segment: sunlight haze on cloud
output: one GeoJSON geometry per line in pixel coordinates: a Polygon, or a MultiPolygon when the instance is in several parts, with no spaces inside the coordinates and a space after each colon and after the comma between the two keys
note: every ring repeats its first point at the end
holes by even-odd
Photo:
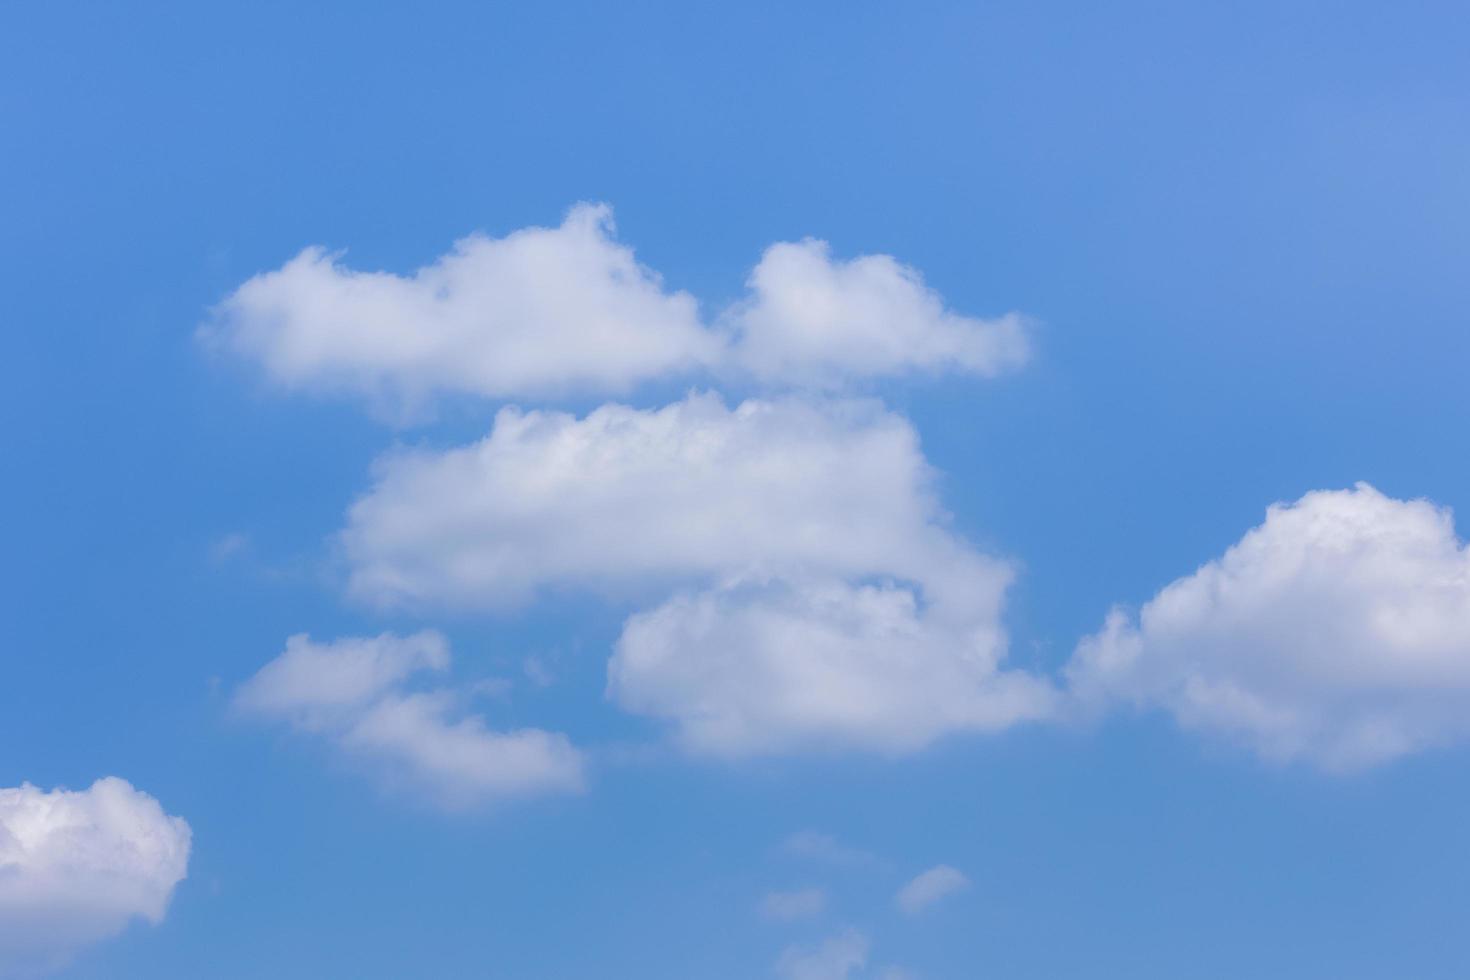
{"type": "Polygon", "coordinates": [[[121,779],[108,776],[82,791],[42,790],[28,784],[0,789],[0,976],[57,969],[82,947],[118,934],[133,920],[161,923],[175,887],[186,875],[191,845],[191,831],[184,819],[167,815],[155,799],[121,779]]]}
{"type": "Polygon", "coordinates": [[[1232,737],[1274,760],[1304,759],[1331,769],[1353,769],[1383,762],[1414,751],[1470,737],[1470,552],[1457,537],[1450,512],[1424,500],[1395,500],[1362,483],[1352,490],[1311,492],[1292,504],[1272,505],[1263,521],[1217,559],[1164,588],[1133,617],[1115,609],[1102,631],[1081,643],[1068,673],[1075,697],[1095,711],[1117,703],[1165,707],[1183,727],[1232,737]]]}

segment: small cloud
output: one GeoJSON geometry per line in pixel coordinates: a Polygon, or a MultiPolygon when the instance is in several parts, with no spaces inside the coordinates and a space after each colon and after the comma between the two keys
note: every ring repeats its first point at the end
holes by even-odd
{"type": "Polygon", "coordinates": [[[408,636],[349,637],[320,643],[301,633],[288,639],[285,651],[237,689],[232,703],[246,715],[282,721],[301,732],[324,737],[344,751],[375,763],[389,777],[407,777],[433,802],[452,808],[490,800],[583,789],[585,759],[564,735],[537,729],[493,731],[482,716],[462,710],[463,692],[446,686],[422,692],[409,687],[410,679],[426,673],[446,673],[450,664],[449,646],[443,635],[427,630],[408,636]]]}
{"type": "Polygon", "coordinates": [[[251,543],[249,536],[242,532],[231,532],[218,538],[210,544],[208,553],[211,562],[221,564],[240,556],[249,549],[251,543]]]}
{"type": "Polygon", "coordinates": [[[970,883],[968,878],[955,868],[945,865],[939,865],[922,873],[903,886],[894,899],[904,914],[916,915],[943,899],[968,887],[970,883]]]}
{"type": "Polygon", "coordinates": [[[814,917],[820,914],[826,907],[827,897],[825,891],[819,888],[808,888],[789,891],[772,891],[765,895],[760,906],[761,916],[772,921],[790,922],[814,917]]]}
{"type": "Polygon", "coordinates": [[[524,674],[533,685],[539,688],[545,688],[554,684],[557,678],[551,668],[539,657],[531,656],[524,661],[522,666],[524,674]]]}
{"type": "Polygon", "coordinates": [[[783,850],[792,855],[835,865],[849,865],[873,863],[877,859],[870,853],[844,845],[831,835],[813,831],[802,831],[791,835],[782,843],[783,850]]]}

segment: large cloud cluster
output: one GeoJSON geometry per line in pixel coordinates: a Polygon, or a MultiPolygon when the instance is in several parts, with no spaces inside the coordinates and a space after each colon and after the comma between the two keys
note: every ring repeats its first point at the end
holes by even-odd
{"type": "MultiPolygon", "coordinates": [[[[528,399],[628,392],[646,381],[753,384],[765,394],[732,405],[718,394],[696,392],[657,409],[610,403],[578,415],[546,408],[501,407],[488,434],[464,446],[399,448],[382,456],[336,539],[351,596],[374,608],[507,614],[541,597],[588,593],[633,605],[609,660],[607,696],[624,710],[662,720],[685,750],[725,758],[833,748],[903,754],[946,736],[1128,705],[1164,708],[1188,728],[1227,733],[1267,755],[1348,769],[1470,735],[1470,604],[1465,555],[1446,512],[1424,501],[1394,501],[1369,488],[1312,494],[1281,507],[1218,560],[1167,587],[1134,617],[1116,609],[1100,632],[1080,644],[1060,683],[1007,666],[1003,609],[1011,564],[979,552],[949,528],[913,426],[875,401],[853,396],[854,382],[917,373],[995,374],[1023,363],[1028,343],[1022,317],[982,320],[952,311],[915,270],[886,255],[839,259],[819,240],[772,244],[749,274],[744,295],[711,316],[640,263],[615,236],[607,207],[581,205],[557,228],[528,228],[498,239],[477,235],[411,276],[353,271],[318,249],[245,283],[221,304],[205,334],[291,388],[350,392],[396,410],[421,410],[443,395],[528,399]]],[[[400,690],[400,671],[439,669],[447,653],[414,637],[313,646],[301,637],[241,692],[240,701],[447,784],[482,781],[499,765],[526,791],[574,786],[578,758],[564,739],[539,731],[495,736],[476,717],[455,717],[451,694],[400,690]],[[302,699],[271,704],[261,692],[288,672],[312,691],[311,671],[327,663],[375,692],[346,706],[302,699]],[[361,651],[381,643],[413,648],[386,658],[361,651]]]]}
{"type": "Polygon", "coordinates": [[[674,586],[692,588],[629,620],[610,666],[610,694],[625,709],[673,720],[686,748],[721,755],[766,753],[801,747],[857,747],[885,751],[911,751],[950,731],[995,729],[1044,714],[1051,702],[1046,684],[1000,669],[1006,642],[999,618],[1010,568],[974,551],[945,528],[916,435],[908,423],[871,402],[750,401],[731,409],[713,395],[695,395],[656,411],[606,405],[581,419],[561,413],[503,410],[484,441],[444,452],[398,452],[380,461],[376,486],[353,506],[342,538],[354,593],[376,602],[494,608],[525,601],[542,589],[579,587],[636,596],[674,586]]]}
{"type": "MultiPolygon", "coordinates": [[[[694,393],[656,410],[609,403],[580,416],[544,409],[501,408],[487,436],[466,446],[398,449],[376,461],[372,486],[352,505],[338,540],[352,596],[374,607],[505,613],[543,596],[582,591],[643,606],[626,624],[609,667],[608,696],[629,711],[665,720],[689,751],[726,756],[840,748],[909,752],[953,731],[993,730],[1050,713],[1057,699],[1048,683],[1005,668],[1006,639],[1000,616],[1011,567],[977,551],[949,530],[914,428],[879,404],[842,393],[851,382],[918,372],[990,375],[1018,366],[1028,353],[1023,319],[984,320],[955,313],[912,269],[885,255],[838,259],[819,240],[773,244],[760,258],[740,299],[708,318],[689,295],[671,290],[615,239],[608,208],[583,204],[557,228],[528,228],[499,239],[476,235],[412,276],[355,272],[318,248],[245,283],[222,303],[204,333],[213,344],[247,357],[285,387],[354,393],[405,417],[444,395],[529,398],[625,392],[650,379],[752,382],[778,392],[731,406],[716,393],[694,393]]],[[[426,731],[445,732],[442,697],[384,690],[350,703],[266,696],[290,675],[303,691],[323,692],[316,677],[329,661],[353,685],[440,665],[432,650],[387,656],[373,647],[415,639],[346,640],[319,647],[301,637],[239,692],[240,705],[324,734],[343,746],[418,761],[411,767],[429,771],[426,731]]],[[[550,788],[569,783],[570,755],[538,732],[550,788]]]]}

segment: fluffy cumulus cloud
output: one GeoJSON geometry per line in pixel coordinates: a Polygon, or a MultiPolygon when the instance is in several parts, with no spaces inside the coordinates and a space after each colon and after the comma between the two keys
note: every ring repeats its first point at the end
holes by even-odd
{"type": "Polygon", "coordinates": [[[949,370],[990,377],[1023,364],[1028,352],[1024,320],[1015,314],[988,321],[952,313],[916,270],[884,255],[869,255],[846,261],[832,259],[827,243],[811,239],[798,243],[782,243],[769,247],[749,279],[750,296],[727,315],[737,339],[730,355],[740,366],[759,378],[793,384],[832,387],[850,379],[949,370]]]}
{"type": "Polygon", "coordinates": [[[923,872],[904,885],[896,895],[895,901],[901,911],[909,915],[917,915],[943,900],[969,887],[969,879],[960,871],[947,865],[940,865],[923,872]]]}
{"type": "Polygon", "coordinates": [[[0,790],[0,975],[28,975],[59,967],[81,947],[118,934],[133,920],[161,923],[176,885],[185,877],[191,845],[191,830],[182,818],[167,815],[156,800],[119,778],[103,778],[84,791],[42,790],[28,784],[0,790]]]}
{"type": "Polygon", "coordinates": [[[1115,609],[1102,631],[1082,642],[1068,671],[1073,691],[1081,703],[1099,706],[1120,702],[1164,707],[1185,727],[1234,737],[1274,760],[1303,759],[1335,770],[1376,764],[1420,749],[1470,737],[1470,552],[1457,537],[1450,512],[1424,500],[1396,500],[1361,483],[1352,490],[1311,492],[1293,504],[1280,504],[1220,558],[1165,587],[1133,617],[1115,609]]]}
{"type": "Polygon", "coordinates": [[[579,204],[558,228],[526,228],[498,240],[478,234],[460,241],[452,252],[409,276],[353,270],[322,248],[309,248],[279,269],[257,275],[226,297],[202,332],[208,342],[261,365],[269,377],[289,388],[352,392],[397,415],[412,414],[438,393],[495,398],[622,392],[645,380],[706,374],[747,376],[766,383],[835,385],[850,380],[920,371],[994,374],[1023,362],[1027,350],[1022,321],[1013,315],[990,321],[953,314],[914,270],[884,255],[834,261],[820,241],[778,244],[768,249],[749,278],[749,295],[706,324],[692,296],[668,288],[614,237],[610,208],[579,204]]]}
{"type": "Polygon", "coordinates": [[[891,585],[857,585],[830,581],[815,583],[758,583],[679,597],[628,620],[609,668],[609,694],[627,710],[673,720],[681,743],[692,752],[721,756],[746,756],[809,748],[857,748],[889,753],[911,752],[946,734],[961,731],[992,731],[1047,715],[1053,703],[1050,686],[1026,673],[1001,669],[1003,638],[990,611],[978,617],[939,605],[925,609],[913,590],[891,585]]]}
{"type": "Polygon", "coordinates": [[[586,205],[573,208],[559,228],[527,228],[497,240],[478,234],[458,242],[453,251],[409,276],[351,270],[336,255],[311,247],[279,269],[252,277],[216,308],[214,321],[204,328],[205,340],[259,363],[273,380],[291,388],[340,390],[366,395],[392,410],[415,409],[435,393],[459,393],[490,397],[518,397],[578,391],[620,391],[639,381],[708,364],[719,355],[721,340],[701,325],[693,297],[664,289],[657,275],[639,264],[630,249],[613,240],[610,209],[586,205]]]}
{"type": "Polygon", "coordinates": [[[341,749],[380,767],[387,776],[408,782],[436,803],[452,806],[582,788],[583,758],[564,736],[535,729],[500,732],[490,730],[481,717],[463,712],[464,693],[450,689],[412,690],[406,685],[413,674],[446,671],[451,657],[445,639],[433,631],[402,637],[392,634],[319,643],[302,634],[289,638],[285,651],[237,689],[233,703],[245,714],[284,721],[301,731],[326,737],[341,749]]]}
{"type": "Polygon", "coordinates": [[[523,602],[548,585],[617,591],[752,573],[853,576],[886,575],[926,584],[932,597],[985,614],[997,608],[1010,572],[1003,564],[974,554],[945,530],[916,434],[906,421],[869,402],[748,401],[732,409],[715,395],[694,395],[656,411],[607,405],[580,419],[561,412],[501,410],[489,435],[476,444],[444,451],[398,451],[378,461],[375,486],[352,506],[341,539],[355,595],[381,604],[416,603],[492,608],[523,602]]]}
{"type": "Polygon", "coordinates": [[[376,485],[352,507],[342,541],[353,593],[376,602],[502,608],[553,587],[632,592],[693,588],[629,620],[610,667],[610,695],[626,709],[674,721],[686,747],[731,756],[828,745],[905,752],[952,730],[997,729],[1048,710],[1049,688],[1028,676],[1001,671],[1006,639],[998,620],[1011,569],[972,550],[945,528],[916,435],[907,422],[869,402],[749,401],[733,409],[713,395],[694,395],[658,411],[606,406],[581,419],[562,413],[503,410],[489,436],[475,445],[440,452],[400,451],[378,462],[376,485]]]}

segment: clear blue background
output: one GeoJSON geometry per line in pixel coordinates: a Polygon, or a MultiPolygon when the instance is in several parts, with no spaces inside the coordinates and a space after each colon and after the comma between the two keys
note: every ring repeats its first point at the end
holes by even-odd
{"type": "MultiPolygon", "coordinates": [[[[190,4],[8,3],[0,13],[0,459],[0,784],[85,785],[105,773],[127,777],[194,826],[195,857],[166,922],[88,951],[68,974],[77,978],[746,978],[766,976],[781,947],[850,922],[873,935],[875,961],[904,963],[925,978],[1460,978],[1470,975],[1470,791],[1465,750],[1429,754],[1350,779],[1271,767],[1150,718],[1120,719],[1093,733],[1030,730],[950,741],[912,760],[824,759],[719,767],[666,759],[601,767],[589,795],[455,817],[413,808],[308,742],[230,720],[227,692],[303,629],[321,637],[425,624],[348,607],[322,570],[325,546],[373,456],[398,437],[446,445],[482,430],[492,407],[398,436],[344,404],[273,396],[240,369],[205,358],[191,337],[207,308],[242,280],[313,243],[348,249],[354,266],[410,271],[468,232],[551,223],[575,200],[607,200],[641,259],[714,306],[734,295],[765,244],[811,234],[841,253],[888,252],[916,265],[958,310],[981,315],[1019,308],[1043,320],[1036,363],[1012,379],[879,389],[918,425],[960,530],[1024,567],[1008,613],[1017,662],[1051,669],[1116,601],[1136,602],[1221,551],[1278,500],[1363,479],[1396,496],[1426,495],[1470,515],[1470,7],[1460,3],[190,4]],[[913,922],[891,911],[893,888],[941,860],[970,873],[971,891],[913,922]],[[828,922],[773,927],[754,913],[768,887],[829,886],[828,922]],[[876,854],[875,861],[831,869],[780,852],[781,839],[809,827],[876,854]],[[230,561],[211,561],[211,544],[236,531],[252,543],[230,561]]],[[[623,611],[591,603],[498,621],[445,621],[465,676],[512,675],[531,653],[554,663],[560,682],[543,690],[524,684],[494,718],[564,727],[584,743],[650,739],[656,732],[602,704],[603,662],[623,611]]]]}

